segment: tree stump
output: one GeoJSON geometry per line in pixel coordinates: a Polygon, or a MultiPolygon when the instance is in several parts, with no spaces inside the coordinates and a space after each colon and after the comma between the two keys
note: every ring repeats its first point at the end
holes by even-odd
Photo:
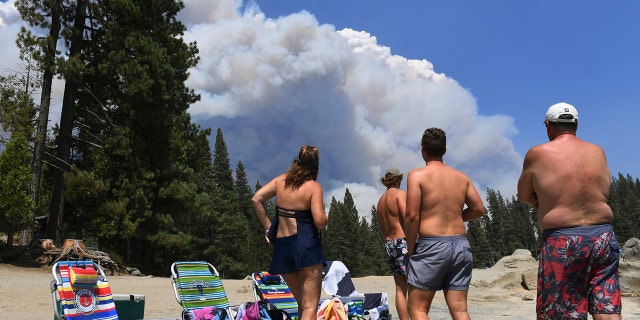
{"type": "Polygon", "coordinates": [[[66,257],[70,260],[83,260],[87,252],[86,246],[82,240],[70,239],[66,239],[62,247],[59,258],[56,260],[60,260],[62,257],[66,257]]]}
{"type": "Polygon", "coordinates": [[[110,270],[112,276],[116,272],[120,273],[124,268],[110,258],[110,257],[107,253],[95,250],[88,250],[86,246],[82,240],[70,239],[66,239],[64,244],[61,249],[54,250],[51,252],[59,252],[58,256],[53,263],[62,260],[91,260],[93,261],[102,267],[110,270]]]}

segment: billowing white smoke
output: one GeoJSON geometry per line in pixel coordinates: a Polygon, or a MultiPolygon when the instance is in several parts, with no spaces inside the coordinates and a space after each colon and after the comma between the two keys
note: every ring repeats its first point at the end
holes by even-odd
{"type": "Polygon", "coordinates": [[[203,96],[190,110],[196,121],[204,125],[222,129],[233,161],[243,161],[251,182],[258,180],[263,184],[286,169],[302,144],[317,145],[321,151],[320,182],[324,184],[327,204],[333,195],[341,202],[346,188],[353,194],[359,213],[367,216],[383,190],[379,179],[387,166],[396,166],[404,172],[424,164],[420,155],[420,137],[426,128],[434,126],[444,129],[448,136],[447,163],[468,173],[483,194],[487,187],[512,195],[522,159],[508,137],[517,132],[510,117],[497,115],[485,116],[479,114],[474,97],[454,80],[435,70],[428,60],[411,60],[391,54],[390,48],[379,45],[375,37],[365,32],[348,29],[336,31],[332,25],[320,25],[313,15],[305,11],[276,19],[266,18],[256,6],[250,6],[242,13],[229,9],[234,2],[227,1],[187,1],[181,20],[189,27],[186,41],[197,41],[201,59],[199,65],[193,70],[188,84],[203,96]]]}
{"type": "MultiPolygon", "coordinates": [[[[327,205],[333,196],[342,202],[345,190],[349,189],[361,214],[366,217],[384,189],[379,180],[386,167],[395,166],[405,173],[424,164],[420,155],[420,137],[426,128],[435,126],[446,130],[448,139],[448,151],[444,158],[446,163],[465,172],[473,179],[481,193],[488,187],[508,195],[515,194],[515,183],[523,158],[515,150],[509,137],[517,133],[512,118],[501,115],[480,115],[474,97],[453,79],[435,71],[428,60],[411,60],[392,54],[391,49],[378,44],[376,38],[366,32],[347,29],[337,30],[331,25],[320,25],[313,15],[305,11],[275,19],[265,17],[254,3],[244,4],[230,0],[187,0],[179,18],[187,27],[186,41],[196,41],[200,52],[200,63],[192,71],[187,85],[201,94],[202,100],[191,107],[190,112],[196,122],[204,127],[222,128],[234,170],[237,161],[243,161],[251,185],[260,180],[262,184],[287,169],[302,144],[318,145],[321,152],[319,181],[324,185],[327,205]]],[[[0,37],[4,67],[17,64],[17,50],[9,52],[7,48],[15,48],[15,37],[20,21],[11,1],[0,5],[0,37]]],[[[52,122],[60,117],[51,115],[52,122]]]]}

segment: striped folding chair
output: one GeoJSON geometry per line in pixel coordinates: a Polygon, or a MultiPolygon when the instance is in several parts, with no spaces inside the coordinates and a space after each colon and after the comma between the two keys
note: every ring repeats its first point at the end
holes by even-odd
{"type": "Polygon", "coordinates": [[[261,300],[265,300],[275,305],[278,309],[286,311],[291,318],[291,319],[298,320],[298,305],[289,287],[280,274],[270,274],[265,271],[260,272],[255,272],[252,274],[254,293],[256,301],[261,300]]]}
{"type": "Polygon", "coordinates": [[[116,308],[108,281],[103,269],[92,261],[79,260],[77,261],[60,261],[54,264],[52,268],[52,272],[54,280],[51,281],[51,289],[53,304],[55,319],[80,320],[90,320],[94,319],[107,320],[111,320],[118,319],[116,308]]]}
{"type": "Polygon", "coordinates": [[[173,286],[176,299],[183,309],[182,314],[182,319],[189,320],[200,318],[200,314],[209,313],[213,314],[215,319],[226,320],[231,320],[232,316],[229,301],[218,272],[212,264],[204,261],[180,261],[172,264],[171,269],[171,281],[173,286]]]}

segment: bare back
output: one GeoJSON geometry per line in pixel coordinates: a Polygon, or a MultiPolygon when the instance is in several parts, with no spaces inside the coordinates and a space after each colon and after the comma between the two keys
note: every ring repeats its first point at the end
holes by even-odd
{"type": "Polygon", "coordinates": [[[413,170],[408,175],[407,215],[414,216],[417,210],[419,217],[419,227],[417,231],[419,236],[449,236],[466,234],[466,228],[464,222],[481,216],[485,213],[481,198],[470,180],[464,173],[447,166],[443,162],[431,161],[424,167],[413,170]],[[465,203],[469,208],[464,209],[465,203]]]}
{"type": "Polygon", "coordinates": [[[518,183],[518,194],[521,201],[537,206],[538,221],[542,230],[554,228],[592,225],[612,222],[613,214],[607,203],[610,185],[610,173],[604,152],[599,146],[582,140],[571,134],[562,134],[548,143],[531,148],[525,157],[522,174],[518,183]]]}
{"type": "MultiPolygon", "coordinates": [[[[307,181],[296,190],[287,189],[284,187],[286,174],[282,174],[269,182],[256,192],[252,200],[259,218],[264,226],[268,226],[271,224],[262,203],[275,196],[276,198],[276,205],[284,209],[289,210],[300,211],[311,210],[314,222],[317,228],[324,228],[327,224],[327,217],[324,210],[322,186],[314,180],[307,181]]],[[[280,217],[277,234],[279,238],[297,234],[297,225],[295,219],[284,218],[280,217]]]]}
{"type": "Polygon", "coordinates": [[[405,238],[404,227],[404,217],[406,206],[406,192],[397,188],[389,188],[380,198],[377,205],[377,211],[378,223],[380,231],[385,240],[405,238]]]}

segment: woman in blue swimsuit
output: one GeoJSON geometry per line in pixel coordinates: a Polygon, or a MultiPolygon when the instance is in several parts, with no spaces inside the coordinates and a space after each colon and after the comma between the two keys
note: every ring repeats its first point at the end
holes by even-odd
{"type": "Polygon", "coordinates": [[[316,147],[304,145],[287,172],[273,179],[256,192],[252,199],[257,215],[265,229],[265,237],[268,243],[273,244],[273,254],[269,272],[275,274],[281,274],[291,290],[298,303],[300,320],[315,320],[321,292],[322,272],[325,259],[322,251],[318,229],[326,227],[328,221],[324,209],[322,187],[316,180],[318,175],[319,151],[316,147]],[[268,217],[264,206],[264,202],[276,196],[276,215],[271,222],[268,217]]]}

